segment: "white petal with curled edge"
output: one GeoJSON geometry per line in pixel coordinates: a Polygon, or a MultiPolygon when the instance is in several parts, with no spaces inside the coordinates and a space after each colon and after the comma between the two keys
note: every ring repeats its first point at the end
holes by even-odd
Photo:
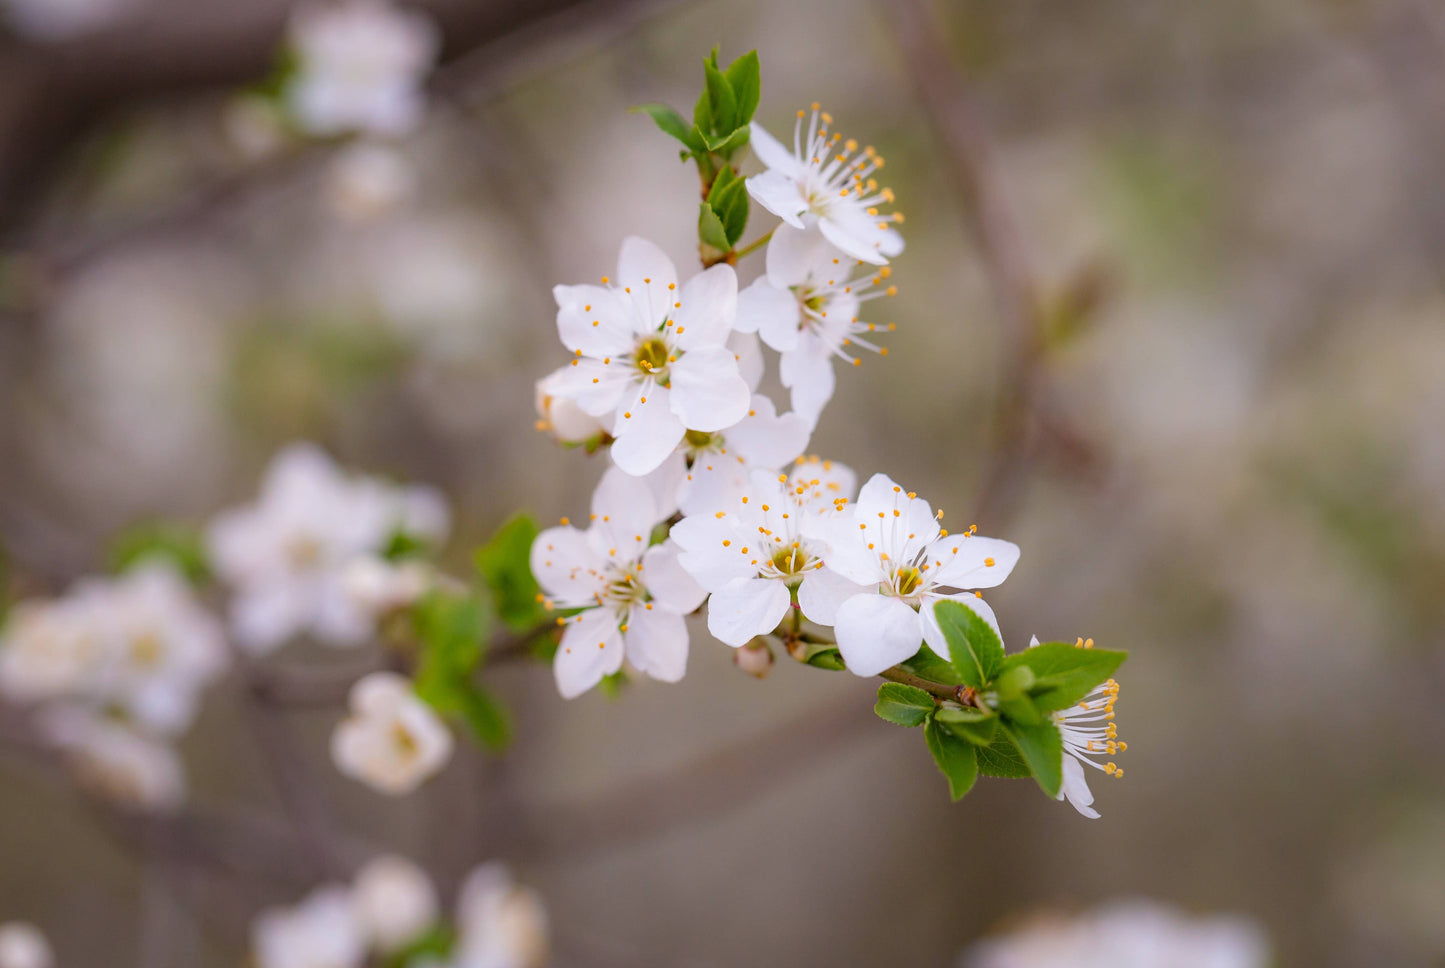
{"type": "Polygon", "coordinates": [[[751,393],[740,373],[733,353],[722,346],[698,348],[687,353],[670,367],[672,410],[686,428],[706,432],[723,430],[733,426],[745,417],[750,407],[751,393]]]}
{"type": "Polygon", "coordinates": [[[546,393],[559,398],[573,400],[584,413],[594,417],[608,417],[617,407],[631,380],[631,375],[626,368],[616,365],[609,365],[589,357],[580,357],[546,376],[546,393]]]}
{"type": "Polygon", "coordinates": [[[927,552],[929,564],[935,568],[930,577],[935,584],[962,589],[978,589],[994,587],[1002,583],[1009,575],[1019,560],[1020,550],[1018,546],[1005,540],[961,534],[941,538],[933,543],[927,552]]]}
{"type": "Polygon", "coordinates": [[[608,609],[593,608],[569,620],[554,658],[554,677],[560,694],[567,699],[575,698],[595,686],[604,676],[617,672],[621,667],[625,656],[622,636],[615,613],[608,609]]]}
{"type": "Polygon", "coordinates": [[[999,629],[996,617],[991,607],[982,599],[971,593],[961,593],[953,595],[925,595],[919,612],[921,620],[924,642],[941,658],[951,661],[951,656],[947,641],[934,613],[934,607],[938,601],[956,601],[973,611],[981,617],[998,633],[999,629]]]}
{"type": "Polygon", "coordinates": [[[787,176],[797,176],[800,171],[800,165],[794,153],[764,129],[761,125],[754,121],[750,125],[750,135],[749,144],[754,153],[765,166],[787,176]]]}
{"type": "Polygon", "coordinates": [[[617,409],[613,432],[616,439],[611,449],[613,461],[629,475],[642,476],[655,470],[676,448],[686,429],[674,411],[668,390],[649,379],[624,396],[617,409]]]}
{"type": "Polygon", "coordinates": [[[790,593],[781,580],[752,577],[737,579],[711,595],[708,606],[708,628],[712,635],[729,646],[740,647],[756,636],[772,632],[788,613],[791,603],[790,593]]]}
{"type": "Polygon", "coordinates": [[[805,618],[819,625],[831,626],[835,623],[838,609],[848,598],[871,591],[869,587],[857,584],[826,567],[808,573],[798,589],[798,601],[805,618]]]}
{"type": "Polygon", "coordinates": [[[746,188],[756,202],[788,224],[801,229],[804,225],[802,215],[808,210],[808,202],[797,182],[774,169],[746,178],[746,188]]]}
{"type": "Polygon", "coordinates": [[[864,594],[850,597],[838,608],[834,624],[836,640],[842,656],[850,671],[859,676],[872,677],[917,653],[922,638],[918,616],[912,608],[897,598],[875,594],[864,594]]]}
{"type": "Polygon", "coordinates": [[[1084,768],[1077,758],[1066,754],[1063,759],[1063,781],[1057,799],[1061,801],[1065,799],[1082,815],[1091,819],[1097,819],[1101,816],[1092,806],[1094,798],[1088,786],[1084,768]]]}
{"type": "Polygon", "coordinates": [[[690,613],[701,605],[707,594],[681,564],[679,560],[680,549],[674,542],[669,541],[649,549],[643,558],[642,582],[659,607],[681,614],[690,613]]]}
{"type": "Polygon", "coordinates": [[[777,287],[763,277],[738,294],[736,330],[747,333],[758,332],[770,347],[779,351],[790,350],[798,344],[800,312],[797,300],[791,291],[777,287]]]}
{"type": "Polygon", "coordinates": [[[885,265],[890,257],[900,254],[904,247],[901,235],[888,227],[880,228],[876,219],[861,209],[851,205],[834,205],[819,222],[819,229],[827,240],[846,254],[875,265],[885,265]]]}
{"type": "Polygon", "coordinates": [[[655,679],[665,682],[678,682],[685,675],[689,646],[689,639],[686,624],[681,615],[656,608],[649,610],[639,605],[632,608],[627,620],[628,628],[625,634],[626,654],[628,661],[640,671],[655,679]]]}
{"type": "Polygon", "coordinates": [[[815,223],[805,228],[798,228],[785,224],[776,229],[766,252],[766,278],[780,288],[809,284],[811,289],[845,279],[856,262],[827,241],[815,223]]]}
{"type": "Polygon", "coordinates": [[[694,276],[686,283],[675,301],[682,304],[674,309],[672,300],[666,306],[675,324],[676,345],[683,350],[720,346],[725,342],[736,321],[738,304],[738,289],[736,273],[731,265],[718,264],[694,276]]]}

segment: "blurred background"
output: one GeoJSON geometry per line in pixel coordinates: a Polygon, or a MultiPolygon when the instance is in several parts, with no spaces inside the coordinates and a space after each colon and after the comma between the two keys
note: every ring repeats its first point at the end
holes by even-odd
{"type": "MultiPolygon", "coordinates": [[[[1009,645],[1083,635],[1130,652],[1118,709],[1127,778],[1094,783],[1102,819],[1088,822],[1025,782],[985,781],[955,806],[917,736],[874,719],[870,684],[782,661],[766,682],[743,676],[697,621],[687,679],[562,702],[545,668],[511,668],[498,681],[517,718],[517,744],[500,760],[463,743],[448,770],[413,797],[387,801],[331,769],[326,746],[340,703],[271,709],[323,783],[326,826],[359,851],[384,846],[420,860],[449,888],[480,859],[503,856],[548,899],[558,965],[950,965],[967,945],[1029,913],[1137,896],[1259,920],[1282,965],[1445,966],[1445,188],[1445,9],[1426,0],[1222,0],[1213,4],[700,0],[431,0],[443,41],[423,123],[395,146],[407,165],[384,204],[344,177],[341,143],[282,137],[239,96],[272,72],[289,11],[281,0],[0,0],[12,33],[0,42],[0,535],[10,596],[54,593],[104,565],[111,536],[140,520],[199,522],[252,493],[267,459],[287,441],[313,439],[350,467],[443,488],[459,519],[448,563],[465,573],[471,549],[518,506],[546,520],[582,511],[602,466],[534,431],[533,381],[561,363],[549,287],[610,272],[623,235],[651,237],[685,266],[696,252],[696,174],[633,104],[694,101],[706,52],[761,54],[761,124],[785,135],[797,109],[819,99],[848,135],[879,146],[906,221],[889,356],[844,372],[809,450],[894,477],[963,522],[1024,547],[1015,575],[991,597],[1009,645]]],[[[319,878],[304,862],[215,844],[204,816],[241,811],[259,835],[288,825],[235,689],[220,686],[182,747],[198,818],[173,830],[124,823],[77,801],[42,757],[0,756],[0,916],[41,924],[65,965],[226,966],[244,962],[248,919],[260,905],[294,901],[319,878]]],[[[282,659],[343,666],[359,658],[300,646],[282,659]]],[[[751,239],[774,221],[754,205],[751,239]]]]}

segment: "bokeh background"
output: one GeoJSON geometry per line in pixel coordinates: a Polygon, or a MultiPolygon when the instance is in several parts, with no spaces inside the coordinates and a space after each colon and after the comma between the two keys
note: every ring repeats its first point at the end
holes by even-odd
{"type": "MultiPolygon", "coordinates": [[[[10,595],[51,593],[104,566],[109,539],[128,524],[160,517],[195,523],[252,493],[265,460],[286,441],[311,438],[352,467],[442,486],[460,518],[451,565],[519,506],[545,519],[581,512],[601,467],[533,430],[533,381],[560,363],[549,287],[607,273],[624,234],[649,236],[686,264],[695,250],[696,177],[633,104],[695,99],[706,50],[761,53],[763,125],[785,132],[797,108],[820,99],[848,134],[881,147],[906,221],[889,356],[845,373],[809,450],[897,478],[961,521],[1023,545],[1022,564],[992,597],[1008,643],[1083,635],[1131,652],[1118,709],[1127,778],[1094,782],[1103,819],[1088,822],[1023,782],[987,781],[954,806],[917,735],[874,720],[870,684],[786,661],[763,683],[739,674],[698,622],[687,679],[563,703],[544,668],[508,669],[499,682],[519,721],[517,746],[501,761],[469,747],[416,797],[388,801],[334,773],[325,746],[340,707],[281,708],[301,759],[323,778],[329,825],[360,849],[386,845],[425,862],[448,887],[481,858],[504,856],[549,899],[559,965],[948,965],[968,943],[1032,911],[1139,895],[1257,918],[1273,938],[1280,966],[1438,966],[1445,963],[1445,195],[1445,9],[1426,0],[1224,0],[1211,4],[951,2],[906,7],[852,0],[427,2],[446,38],[425,125],[400,146],[420,174],[410,203],[369,219],[349,214],[325,186],[334,146],[293,143],[259,156],[237,133],[235,94],[268,72],[288,13],[279,1],[129,0],[92,29],[48,43],[19,35],[0,41],[0,531],[10,595]],[[987,203],[1005,211],[1045,323],[1038,352],[1020,360],[947,127],[962,104],[988,142],[987,203]],[[938,78],[917,55],[919,18],[957,73],[938,78]]],[[[249,915],[307,890],[309,873],[265,877],[208,861],[204,824],[167,848],[77,802],[43,759],[0,756],[0,917],[37,921],[69,965],[240,965],[249,915]]],[[[197,809],[241,810],[262,828],[286,824],[233,688],[217,688],[183,748],[197,809]]],[[[356,665],[366,658],[298,647],[288,660],[356,665]]]]}

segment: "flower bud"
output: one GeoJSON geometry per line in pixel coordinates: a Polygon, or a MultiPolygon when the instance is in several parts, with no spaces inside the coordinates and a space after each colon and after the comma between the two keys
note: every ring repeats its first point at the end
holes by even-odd
{"type": "Polygon", "coordinates": [[[546,432],[562,443],[582,443],[598,436],[606,429],[600,420],[585,413],[574,401],[551,396],[547,391],[546,385],[549,377],[536,382],[535,399],[538,416],[537,428],[546,432]]]}
{"type": "Polygon", "coordinates": [[[741,671],[758,679],[765,679],[774,665],[774,656],[770,646],[754,638],[753,641],[735,650],[734,655],[734,663],[741,671]]]}

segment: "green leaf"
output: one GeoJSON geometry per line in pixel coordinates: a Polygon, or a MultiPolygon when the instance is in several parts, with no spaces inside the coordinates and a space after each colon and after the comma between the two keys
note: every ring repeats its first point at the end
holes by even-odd
{"type": "Polygon", "coordinates": [[[209,565],[202,535],[198,530],[161,521],[133,526],[123,531],[112,540],[109,552],[110,569],[116,573],[122,573],[148,561],[160,560],[172,566],[192,583],[204,581],[209,576],[209,565]]]}
{"type": "Polygon", "coordinates": [[[979,770],[977,756],[973,745],[942,728],[935,722],[929,721],[925,727],[925,740],[937,766],[948,780],[951,798],[956,802],[969,792],[976,780],[979,770]]]}
{"type": "Polygon", "coordinates": [[[413,630],[424,648],[422,667],[433,664],[436,674],[446,678],[465,677],[480,663],[484,653],[491,624],[490,612],[482,598],[474,594],[460,594],[436,591],[424,597],[412,611],[413,630]]]}
{"type": "Polygon", "coordinates": [[[933,652],[931,648],[924,646],[912,657],[899,665],[905,671],[924,679],[949,685],[961,685],[962,681],[953,665],[933,652]]]}
{"type": "Polygon", "coordinates": [[[444,960],[452,952],[455,941],[453,934],[447,926],[439,924],[426,930],[422,935],[409,941],[401,949],[387,955],[381,962],[382,968],[409,968],[412,964],[420,965],[444,960]]]}
{"type": "Polygon", "coordinates": [[[746,228],[749,214],[749,196],[743,180],[739,179],[731,184],[721,200],[723,207],[719,213],[731,248],[740,241],[746,228]]]}
{"type": "Polygon", "coordinates": [[[997,732],[998,718],[993,714],[977,709],[962,709],[948,706],[937,709],[934,717],[936,722],[975,745],[986,746],[994,742],[997,732]]]}
{"type": "Polygon", "coordinates": [[[709,139],[707,145],[709,150],[729,159],[736,150],[749,143],[751,133],[749,127],[741,127],[728,134],[709,139]]]}
{"type": "Polygon", "coordinates": [[[621,695],[624,688],[628,686],[630,682],[627,672],[623,669],[617,672],[604,675],[599,684],[599,691],[609,700],[617,700],[621,695]]]}
{"type": "Polygon", "coordinates": [[[975,689],[982,689],[989,685],[997,674],[1004,658],[1002,643],[993,628],[976,612],[959,602],[944,600],[934,604],[934,614],[949,646],[952,662],[963,683],[975,689]]]}
{"type": "Polygon", "coordinates": [[[540,590],[530,568],[531,547],[539,531],[536,522],[527,514],[518,514],[506,521],[486,544],[476,552],[475,563],[487,586],[492,590],[498,615],[505,624],[514,630],[521,631],[534,627],[546,618],[546,610],[539,600],[540,590]]]}
{"type": "Polygon", "coordinates": [[[1051,722],[1029,725],[1005,721],[1002,727],[1009,736],[1037,782],[1048,796],[1056,797],[1062,784],[1062,741],[1058,728],[1051,722]]]}
{"type": "Polygon", "coordinates": [[[725,229],[720,219],[708,203],[704,201],[700,206],[698,230],[700,241],[705,244],[723,253],[729,251],[730,247],[725,229]]]}
{"type": "Polygon", "coordinates": [[[725,72],[725,76],[736,98],[736,126],[745,126],[750,122],[759,103],[760,91],[760,65],[757,53],[754,49],[732,61],[725,72]]]}
{"type": "Polygon", "coordinates": [[[925,690],[899,683],[887,682],[880,686],[874,712],[878,717],[896,725],[911,727],[922,725],[936,707],[933,697],[925,690]]]}
{"type": "Polygon", "coordinates": [[[457,711],[470,727],[473,733],[482,744],[493,750],[501,750],[510,742],[512,730],[510,717],[505,708],[495,696],[478,686],[463,684],[465,688],[459,689],[455,695],[459,706],[457,711]]]}
{"type": "Polygon", "coordinates": [[[839,650],[835,648],[825,648],[814,652],[806,658],[805,662],[810,666],[832,671],[846,671],[846,665],[839,650]]]}
{"type": "Polygon", "coordinates": [[[720,134],[731,134],[737,126],[737,99],[727,79],[718,69],[715,62],[705,62],[706,95],[709,103],[711,119],[711,130],[720,134]]]}
{"type": "Polygon", "coordinates": [[[1003,665],[1006,675],[1010,670],[1027,668],[1037,679],[1030,689],[1031,697],[1038,708],[1048,711],[1068,708],[1081,700],[1097,686],[1107,680],[1127,657],[1127,652],[1081,648],[1066,642],[1043,643],[1006,658],[1003,665]]]}
{"type": "Polygon", "coordinates": [[[695,128],[675,110],[669,106],[662,104],[645,104],[636,106],[630,109],[632,113],[644,113],[650,116],[660,130],[679,141],[689,149],[688,154],[706,152],[706,147],[695,128]]]}
{"type": "Polygon", "coordinates": [[[988,776],[1003,778],[1025,778],[1031,776],[1032,772],[1018,749],[1003,730],[996,730],[994,742],[987,746],[978,747],[977,753],[980,772],[988,776]]]}

